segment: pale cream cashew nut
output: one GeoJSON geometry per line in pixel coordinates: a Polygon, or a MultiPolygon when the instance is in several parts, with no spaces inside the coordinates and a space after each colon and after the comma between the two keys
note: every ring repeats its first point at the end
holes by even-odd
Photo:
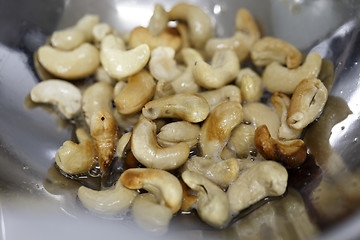
{"type": "Polygon", "coordinates": [[[167,11],[164,8],[161,4],[157,3],[156,2],[154,9],[153,14],[149,22],[148,28],[150,33],[151,33],[156,36],[160,34],[165,30],[168,24],[169,18],[167,11]]]}
{"type": "Polygon", "coordinates": [[[245,68],[240,70],[237,76],[235,83],[240,89],[241,90],[241,94],[243,101],[250,102],[255,101],[259,101],[263,93],[263,82],[260,76],[254,71],[250,68],[245,68]]]}
{"type": "Polygon", "coordinates": [[[199,93],[198,94],[206,99],[210,107],[210,111],[212,111],[215,107],[224,102],[231,101],[241,103],[241,89],[234,85],[227,85],[220,88],[213,90],[204,91],[199,93]]]}
{"type": "Polygon", "coordinates": [[[101,42],[105,37],[113,32],[113,30],[111,26],[107,23],[99,23],[95,25],[92,30],[93,37],[95,41],[96,42],[101,43],[101,42]]]}
{"type": "Polygon", "coordinates": [[[256,150],[254,143],[255,129],[253,125],[249,125],[242,123],[241,123],[233,129],[229,141],[227,145],[228,148],[236,152],[236,155],[241,157],[246,156],[250,153],[256,150]]]}
{"type": "Polygon", "coordinates": [[[122,158],[125,157],[127,151],[130,150],[132,132],[128,132],[124,134],[123,134],[118,141],[116,148],[116,151],[114,155],[116,157],[122,158]]]}
{"type": "Polygon", "coordinates": [[[171,82],[163,80],[158,80],[156,84],[156,86],[154,96],[153,98],[154,100],[157,99],[164,97],[170,96],[176,94],[176,93],[171,83],[171,82]]]}
{"type": "Polygon", "coordinates": [[[157,140],[160,145],[166,147],[174,145],[180,142],[184,142],[188,144],[190,149],[198,143],[198,139],[200,132],[200,126],[196,124],[190,123],[186,121],[178,121],[176,122],[172,122],[167,124],[162,127],[157,135],[157,140]]]}

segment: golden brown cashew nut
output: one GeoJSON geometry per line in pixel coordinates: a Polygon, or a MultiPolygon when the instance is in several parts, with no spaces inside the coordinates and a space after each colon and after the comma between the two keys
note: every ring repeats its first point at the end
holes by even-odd
{"type": "Polygon", "coordinates": [[[191,44],[197,49],[201,49],[209,38],[213,35],[213,28],[211,20],[208,14],[204,12],[204,10],[198,6],[192,4],[186,3],[178,3],[170,10],[169,15],[169,20],[178,20],[185,21],[189,27],[190,37],[191,44]]]}
{"type": "Polygon", "coordinates": [[[302,60],[302,55],[300,51],[296,47],[289,43],[283,40],[272,37],[265,37],[258,40],[254,45],[251,51],[251,56],[253,63],[257,66],[265,66],[269,64],[274,61],[281,63],[279,64],[286,65],[290,69],[297,68],[301,64],[302,60]]]}
{"type": "Polygon", "coordinates": [[[116,145],[118,138],[118,126],[116,120],[113,115],[109,112],[105,110],[100,110],[92,115],[90,123],[90,132],[92,137],[95,144],[97,154],[98,158],[98,162],[101,170],[104,174],[108,169],[112,161],[115,151],[116,145]]]}
{"type": "Polygon", "coordinates": [[[153,120],[159,118],[177,118],[191,122],[196,123],[205,120],[209,113],[209,106],[206,100],[202,97],[198,95],[194,94],[178,94],[153,100],[147,103],[142,110],[142,112],[145,117],[153,120]]]}
{"type": "Polygon", "coordinates": [[[171,209],[172,213],[176,213],[180,209],[183,195],[182,187],[180,182],[175,176],[168,172],[163,170],[158,169],[142,168],[132,168],[134,169],[129,169],[122,173],[120,180],[122,184],[126,187],[130,189],[144,189],[154,194],[159,202],[166,205],[171,209]]]}
{"type": "Polygon", "coordinates": [[[226,194],[221,188],[211,181],[205,177],[198,173],[189,171],[182,172],[182,178],[185,183],[192,189],[197,192],[198,200],[196,206],[197,211],[201,219],[207,223],[215,227],[221,227],[225,225],[230,219],[230,208],[228,199],[226,194]]]}
{"type": "Polygon", "coordinates": [[[209,89],[214,88],[218,88],[224,86],[229,83],[235,79],[240,69],[239,61],[234,51],[230,50],[224,50],[222,51],[217,51],[212,58],[211,65],[202,60],[195,62],[195,66],[193,68],[193,75],[196,83],[205,88],[209,89]]]}
{"type": "Polygon", "coordinates": [[[200,131],[199,147],[201,151],[203,156],[207,156],[218,160],[223,149],[226,145],[230,136],[231,132],[243,119],[242,106],[237,102],[226,102],[219,105],[210,113],[208,117],[203,124],[200,131]]]}
{"type": "Polygon", "coordinates": [[[248,156],[250,152],[252,152],[256,150],[254,143],[255,129],[253,125],[249,125],[242,123],[237,126],[234,129],[231,134],[228,144],[228,148],[236,152],[237,156],[239,156],[243,157],[248,156]]]}
{"type": "Polygon", "coordinates": [[[307,154],[307,149],[305,143],[300,139],[286,141],[282,141],[271,138],[269,131],[265,124],[256,128],[254,140],[255,145],[257,150],[265,159],[270,160],[276,161],[281,163],[287,168],[295,168],[301,165],[305,161],[307,154]]]}
{"type": "Polygon", "coordinates": [[[131,148],[132,152],[137,160],[141,163],[147,167],[168,170],[175,169],[181,166],[187,159],[190,153],[190,149],[188,145],[184,142],[177,143],[177,144],[172,146],[163,148],[158,145],[156,137],[156,124],[149,119],[143,118],[137,124],[134,128],[131,140],[131,148]]]}
{"type": "Polygon", "coordinates": [[[218,105],[224,102],[228,101],[232,101],[236,102],[241,103],[241,95],[240,90],[237,86],[231,85],[227,85],[225,86],[215,90],[204,91],[199,93],[198,94],[206,99],[210,107],[210,111],[211,111],[218,105]]]}
{"type": "Polygon", "coordinates": [[[154,95],[155,89],[155,82],[153,78],[150,73],[146,70],[142,70],[134,75],[130,76],[127,84],[117,95],[114,100],[117,110],[121,114],[130,114],[135,113],[141,110],[144,105],[150,100],[151,100],[154,95]]]}
{"type": "Polygon", "coordinates": [[[288,113],[287,122],[291,128],[296,129],[303,129],[309,124],[314,121],[321,112],[327,100],[328,96],[328,92],[326,88],[323,83],[319,79],[315,78],[309,78],[311,79],[306,79],[300,82],[300,84],[296,87],[291,99],[289,108],[288,113]]]}
{"type": "Polygon", "coordinates": [[[43,82],[38,83],[37,85],[33,87],[30,93],[31,101],[39,103],[50,103],[56,106],[59,110],[67,119],[71,119],[75,117],[80,113],[81,107],[81,93],[79,89],[74,85],[69,82],[55,79],[51,79],[43,82]]]}
{"type": "Polygon", "coordinates": [[[250,68],[245,68],[240,70],[238,74],[236,79],[235,84],[240,88],[241,92],[242,99],[247,102],[258,101],[259,101],[263,93],[263,82],[260,76],[254,71],[250,68]]]}
{"type": "Polygon", "coordinates": [[[119,180],[118,180],[114,188],[111,189],[98,191],[82,186],[78,190],[78,195],[79,199],[83,205],[85,207],[89,210],[96,213],[107,215],[116,215],[120,213],[125,212],[131,205],[137,195],[137,192],[124,187],[119,180]]]}
{"type": "Polygon", "coordinates": [[[95,159],[96,155],[94,146],[88,133],[82,128],[78,128],[76,131],[76,135],[80,144],[77,144],[71,141],[66,141],[58,150],[55,156],[56,163],[60,169],[66,173],[71,174],[76,174],[85,173],[89,171],[96,163],[95,159]]]}
{"type": "Polygon", "coordinates": [[[198,143],[198,138],[200,133],[200,129],[199,125],[190,123],[186,121],[178,121],[176,122],[172,122],[167,124],[162,127],[161,127],[160,131],[157,135],[157,140],[159,144],[166,147],[174,145],[180,142],[184,142],[188,144],[190,149],[198,143]]]}
{"type": "Polygon", "coordinates": [[[290,128],[288,124],[287,123],[287,118],[288,110],[290,103],[290,98],[285,94],[279,92],[275,92],[270,98],[270,102],[274,107],[278,114],[280,118],[280,125],[278,133],[278,137],[279,139],[288,140],[294,139],[299,137],[302,131],[302,129],[298,130],[290,128]]]}
{"type": "Polygon", "coordinates": [[[295,69],[289,69],[283,66],[277,62],[273,62],[266,67],[264,71],[262,76],[266,89],[271,92],[282,92],[286,94],[292,94],[298,84],[304,79],[310,78],[317,77],[320,71],[321,67],[322,60],[320,54],[313,52],[308,54],[303,64],[295,69]]]}
{"type": "Polygon", "coordinates": [[[146,44],[142,44],[136,47],[126,51],[124,48],[124,42],[119,38],[117,38],[113,35],[108,35],[103,39],[101,44],[100,59],[103,66],[110,76],[118,80],[120,80],[124,78],[132,75],[142,70],[147,63],[150,57],[150,47],[146,44]]]}
{"type": "Polygon", "coordinates": [[[155,5],[153,14],[149,22],[148,28],[150,33],[156,36],[160,34],[165,30],[168,24],[169,18],[168,14],[161,4],[157,3],[155,5]]]}
{"type": "Polygon", "coordinates": [[[288,176],[286,169],[281,165],[273,161],[262,161],[242,173],[234,183],[230,185],[227,191],[227,195],[229,199],[231,212],[235,213],[244,209],[264,198],[268,196],[278,196],[283,195],[285,191],[287,186],[287,182],[288,176]]]}
{"type": "Polygon", "coordinates": [[[56,49],[49,46],[43,46],[38,49],[38,57],[39,61],[44,68],[53,75],[63,79],[71,80],[83,78],[95,73],[100,63],[99,53],[96,47],[88,43],[84,43],[75,49],[70,51],[65,51],[56,49]]]}

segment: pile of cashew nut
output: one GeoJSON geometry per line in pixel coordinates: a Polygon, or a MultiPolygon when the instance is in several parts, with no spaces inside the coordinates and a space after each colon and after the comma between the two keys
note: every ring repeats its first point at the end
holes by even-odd
{"type": "Polygon", "coordinates": [[[115,185],[106,189],[93,189],[83,186],[78,189],[78,197],[85,208],[98,214],[115,215],[130,210],[135,222],[151,232],[165,233],[170,221],[176,213],[194,211],[205,223],[218,228],[225,227],[236,214],[265,197],[282,195],[286,192],[288,175],[287,169],[299,167],[306,160],[307,148],[301,138],[302,130],[319,116],[327,100],[328,92],[321,80],[317,78],[320,71],[322,60],[319,54],[312,52],[305,56],[291,43],[272,37],[262,37],[254,18],[246,9],[239,9],[236,16],[234,35],[229,38],[214,38],[214,25],[209,15],[198,6],[180,2],[167,11],[159,4],[155,5],[154,12],[147,27],[137,27],[127,34],[120,34],[109,24],[101,22],[97,15],[86,15],[73,26],[53,33],[46,45],[40,47],[34,56],[39,76],[43,80],[31,89],[31,101],[54,105],[65,119],[85,122],[76,131],[76,140],[66,141],[58,150],[55,157],[58,168],[68,175],[86,174],[96,167],[104,174],[108,174],[114,161],[129,161],[128,168],[123,171],[115,185]],[[78,85],[83,79],[91,79],[91,84],[78,85]],[[268,99],[263,98],[265,92],[272,94],[268,99]]]}

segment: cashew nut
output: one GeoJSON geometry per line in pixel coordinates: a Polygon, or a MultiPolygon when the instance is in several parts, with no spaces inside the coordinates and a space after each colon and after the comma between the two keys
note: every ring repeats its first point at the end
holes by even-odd
{"type": "Polygon", "coordinates": [[[116,80],[110,77],[109,75],[101,65],[100,68],[99,66],[95,73],[95,77],[97,81],[101,82],[105,82],[109,84],[114,85],[116,80]]]}
{"type": "Polygon", "coordinates": [[[242,123],[237,126],[236,126],[232,132],[227,146],[232,150],[234,150],[238,156],[246,156],[251,152],[255,150],[256,150],[254,143],[254,140],[255,130],[254,126],[242,123]]]}
{"type": "Polygon", "coordinates": [[[90,132],[92,137],[95,144],[96,149],[98,158],[98,162],[101,170],[103,173],[107,172],[110,165],[115,152],[116,145],[118,138],[118,126],[116,120],[113,115],[109,112],[105,110],[100,110],[92,115],[90,123],[90,132]]]}
{"type": "Polygon", "coordinates": [[[151,100],[154,94],[155,90],[155,82],[153,78],[149,72],[145,69],[129,77],[127,85],[118,93],[114,100],[117,110],[121,114],[130,114],[135,113],[141,110],[144,105],[150,100],[151,100]]]}
{"type": "Polygon", "coordinates": [[[253,124],[255,128],[262,125],[266,125],[268,128],[272,137],[277,139],[278,132],[280,125],[280,120],[277,114],[273,109],[266,105],[262,103],[258,102],[253,102],[243,105],[243,115],[245,123],[249,123],[253,124]]]}
{"type": "Polygon", "coordinates": [[[88,43],[84,43],[73,50],[69,51],[65,51],[56,49],[49,46],[41,46],[38,50],[38,57],[39,61],[44,68],[53,75],[60,78],[70,80],[78,79],[86,77],[94,73],[97,69],[100,63],[99,57],[99,53],[96,47],[88,43]]]}
{"type": "Polygon", "coordinates": [[[142,70],[147,63],[150,57],[150,47],[146,44],[142,44],[128,51],[124,50],[124,44],[120,38],[117,38],[113,35],[107,35],[102,41],[100,55],[100,59],[103,66],[110,76],[118,80],[132,75],[142,70]]]}
{"type": "Polygon", "coordinates": [[[164,204],[171,209],[172,213],[176,213],[180,209],[183,195],[182,187],[179,181],[175,176],[168,172],[163,170],[158,169],[144,168],[135,168],[126,170],[120,177],[120,182],[126,187],[130,189],[144,189],[155,195],[157,199],[160,204],[164,204]]]}
{"type": "Polygon", "coordinates": [[[287,182],[288,176],[286,169],[281,165],[273,161],[262,161],[242,173],[234,183],[230,185],[227,191],[227,195],[229,199],[230,206],[231,212],[235,213],[244,209],[264,198],[268,196],[278,196],[283,195],[285,191],[287,186],[287,182]]]}
{"type": "Polygon", "coordinates": [[[95,149],[90,136],[84,129],[78,128],[76,131],[76,135],[79,142],[79,145],[71,141],[66,141],[58,150],[55,156],[56,163],[60,169],[66,173],[71,174],[78,174],[85,173],[92,169],[96,163],[95,159],[96,157],[95,149]]]}
{"type": "Polygon", "coordinates": [[[257,66],[265,66],[269,64],[274,61],[286,66],[290,69],[297,68],[301,64],[302,60],[302,55],[300,51],[296,47],[289,43],[283,40],[272,37],[264,37],[257,41],[254,45],[251,51],[251,56],[253,63],[257,66]]]}
{"type": "Polygon", "coordinates": [[[287,122],[291,128],[296,129],[302,129],[312,122],[316,119],[323,109],[327,100],[328,96],[328,92],[326,88],[320,79],[314,78],[309,79],[304,79],[295,89],[293,94],[291,98],[290,105],[288,111],[287,122]]]}
{"type": "Polygon", "coordinates": [[[257,127],[255,131],[254,143],[258,152],[266,159],[276,161],[281,163],[287,168],[295,168],[301,165],[305,161],[307,154],[307,150],[306,146],[303,141],[304,140],[298,139],[286,141],[282,141],[271,138],[269,131],[265,125],[260,125],[262,126],[257,127]]]}
{"type": "Polygon", "coordinates": [[[262,80],[259,75],[250,68],[245,68],[240,70],[238,74],[236,79],[235,84],[240,88],[242,97],[244,101],[249,102],[255,101],[259,101],[263,93],[263,85],[262,80]]]}
{"type": "Polygon", "coordinates": [[[85,42],[92,41],[92,30],[95,25],[99,23],[99,17],[95,15],[85,15],[77,22],[75,26],[63,30],[55,31],[50,38],[51,45],[56,48],[62,50],[72,50],[78,47],[85,42]]]}
{"type": "Polygon", "coordinates": [[[250,12],[246,9],[244,8],[240,8],[237,12],[237,13],[235,21],[235,30],[244,34],[250,39],[253,43],[259,39],[261,34],[259,28],[250,12]]]}
{"type": "Polygon", "coordinates": [[[56,106],[61,113],[68,119],[71,119],[75,117],[80,113],[81,107],[81,93],[79,89],[74,85],[66,81],[53,79],[38,83],[37,85],[33,87],[30,93],[31,101],[39,103],[50,103],[56,106]]]}
{"type": "Polygon", "coordinates": [[[98,23],[93,27],[92,32],[94,39],[97,42],[101,42],[105,37],[113,32],[113,30],[111,26],[109,24],[105,23],[98,23]]]}
{"type": "Polygon", "coordinates": [[[166,28],[168,24],[168,20],[169,20],[168,14],[161,4],[157,3],[155,5],[153,14],[149,22],[148,28],[150,33],[155,36],[157,36],[161,34],[166,28]]]}
{"type": "Polygon", "coordinates": [[[130,144],[131,140],[132,132],[128,132],[124,134],[123,134],[118,141],[115,154],[113,155],[120,158],[121,158],[125,157],[126,153],[126,151],[130,150],[130,144]]]}
{"type": "Polygon", "coordinates": [[[217,51],[212,58],[211,65],[202,60],[195,62],[195,66],[193,68],[193,75],[196,83],[203,87],[208,89],[211,88],[218,88],[223,86],[229,83],[235,79],[239,71],[240,67],[239,61],[234,51],[230,50],[225,50],[221,51],[217,51]]]}
{"type": "Polygon", "coordinates": [[[156,85],[155,91],[153,99],[158,99],[164,97],[165,97],[176,94],[174,89],[171,83],[171,82],[163,80],[158,80],[156,84],[156,85]]]}
{"type": "Polygon", "coordinates": [[[209,106],[206,100],[202,97],[198,95],[194,94],[185,94],[176,94],[171,96],[165,97],[150,101],[143,107],[142,112],[145,117],[153,120],[159,118],[177,118],[191,122],[197,123],[205,120],[209,113],[209,106]]]}
{"type": "Polygon", "coordinates": [[[308,54],[303,64],[298,67],[293,69],[289,69],[283,66],[277,62],[273,62],[266,66],[262,76],[266,89],[271,92],[282,92],[286,94],[292,94],[298,84],[304,79],[317,77],[320,71],[321,67],[322,60],[320,54],[313,52],[308,54]]]}
{"type": "Polygon", "coordinates": [[[280,118],[280,125],[279,129],[278,134],[279,139],[291,140],[299,137],[302,131],[302,129],[299,130],[293,129],[287,124],[287,118],[288,110],[290,103],[290,98],[285,94],[279,92],[275,92],[270,98],[270,102],[274,107],[278,114],[280,118]]]}
{"type": "Polygon", "coordinates": [[[184,142],[180,142],[175,145],[164,148],[158,145],[156,137],[156,127],[155,123],[148,119],[142,118],[136,125],[133,130],[131,141],[131,149],[136,159],[141,163],[147,167],[168,170],[175,169],[179,167],[186,161],[188,157],[190,152],[190,147],[184,142]]]}
{"type": "Polygon", "coordinates": [[[171,209],[166,206],[159,204],[156,199],[152,194],[148,193],[144,193],[138,195],[134,200],[132,207],[132,215],[135,222],[142,228],[148,231],[156,234],[161,235],[167,232],[169,223],[173,216],[171,209]]]}
{"type": "Polygon", "coordinates": [[[157,135],[157,140],[161,145],[166,147],[174,145],[180,142],[184,142],[188,144],[189,148],[191,148],[197,144],[200,131],[200,127],[196,124],[193,124],[186,121],[178,121],[176,122],[172,122],[165,125],[161,128],[159,133],[157,135]]]}
{"type": "Polygon", "coordinates": [[[140,27],[136,27],[138,28],[133,29],[131,33],[130,32],[129,43],[130,48],[134,48],[138,46],[143,44],[147,44],[149,46],[150,50],[152,50],[160,46],[164,46],[173,48],[176,51],[180,49],[182,42],[181,37],[177,29],[168,27],[158,35],[154,35],[150,32],[148,28],[140,27]]]}
{"type": "Polygon", "coordinates": [[[231,85],[227,85],[218,89],[200,92],[199,95],[205,98],[208,103],[210,107],[210,111],[211,111],[218,105],[224,102],[228,101],[232,101],[236,102],[241,103],[241,95],[240,90],[237,86],[231,85]]]}
{"type": "Polygon", "coordinates": [[[199,147],[203,155],[203,156],[207,156],[218,160],[223,149],[226,145],[230,136],[231,132],[236,126],[242,122],[243,118],[242,108],[239,102],[226,102],[219,105],[210,113],[208,117],[203,124],[200,131],[199,147]]]}
{"type": "Polygon", "coordinates": [[[178,77],[182,72],[182,70],[178,67],[176,61],[174,60],[175,54],[175,50],[173,49],[174,48],[161,46],[156,48],[151,51],[151,57],[149,63],[149,68],[150,72],[155,79],[160,80],[171,81],[178,77]]]}
{"type": "Polygon", "coordinates": [[[191,44],[198,49],[202,49],[206,42],[213,34],[213,28],[211,20],[208,14],[203,11],[203,9],[198,6],[192,4],[186,3],[178,3],[170,10],[169,15],[169,20],[178,20],[185,21],[189,27],[190,37],[191,44]]]}
{"type": "Polygon", "coordinates": [[[41,64],[38,58],[38,52],[37,50],[34,54],[33,59],[34,66],[36,73],[38,77],[41,81],[52,79],[55,77],[49,73],[41,64]]]}
{"type": "Polygon", "coordinates": [[[199,215],[202,220],[212,226],[217,227],[222,227],[227,224],[230,219],[230,209],[229,202],[228,198],[226,194],[221,188],[211,181],[202,175],[198,173],[189,171],[184,171],[182,174],[182,178],[185,183],[192,189],[197,192],[198,198],[196,208],[199,215]]]}
{"type": "Polygon", "coordinates": [[[137,195],[138,195],[136,191],[127,188],[123,186],[119,180],[118,180],[114,188],[111,189],[98,191],[82,186],[78,190],[78,197],[84,207],[91,211],[99,214],[110,215],[116,215],[120,213],[125,212],[130,206],[134,200],[137,195]]]}

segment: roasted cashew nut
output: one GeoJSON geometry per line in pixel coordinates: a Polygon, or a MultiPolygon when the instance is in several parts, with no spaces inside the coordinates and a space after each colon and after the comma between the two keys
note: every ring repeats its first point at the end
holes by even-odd
{"type": "Polygon", "coordinates": [[[104,68],[112,78],[119,80],[132,75],[142,70],[148,62],[150,55],[150,47],[146,44],[142,44],[134,48],[127,51],[124,48],[124,44],[120,38],[117,38],[113,35],[108,35],[102,40],[100,54],[100,59],[102,64],[104,68]]]}
{"type": "Polygon", "coordinates": [[[240,124],[234,128],[231,134],[227,147],[232,150],[235,151],[236,155],[241,157],[248,156],[250,152],[252,152],[256,150],[254,143],[254,140],[255,130],[254,126],[242,123],[240,124]]]}
{"type": "Polygon", "coordinates": [[[297,68],[301,64],[302,60],[302,55],[300,51],[296,47],[289,43],[283,40],[272,37],[265,37],[258,40],[253,46],[251,53],[252,62],[257,66],[265,66],[269,64],[274,61],[278,62],[283,65],[286,65],[290,69],[297,68]]]}
{"type": "Polygon", "coordinates": [[[232,213],[236,213],[246,208],[264,198],[268,196],[279,196],[283,194],[286,190],[287,184],[288,174],[285,168],[281,165],[273,161],[263,161],[256,164],[245,171],[241,173],[237,180],[231,185],[229,187],[227,191],[227,195],[230,203],[230,208],[232,213]]]}
{"type": "Polygon", "coordinates": [[[84,43],[73,50],[69,51],[65,51],[56,49],[49,46],[43,46],[38,49],[38,57],[39,61],[44,68],[53,75],[60,78],[70,80],[78,79],[86,77],[93,74],[97,69],[100,63],[99,54],[98,49],[94,46],[88,43],[84,43]]]}
{"type": "Polygon", "coordinates": [[[266,89],[271,92],[282,92],[286,94],[292,94],[298,84],[303,80],[309,78],[313,78],[317,77],[320,71],[321,67],[322,60],[320,54],[313,52],[308,54],[303,64],[298,67],[293,69],[289,69],[283,66],[277,62],[273,62],[266,66],[262,76],[264,83],[266,89]]]}
{"type": "Polygon", "coordinates": [[[81,107],[81,98],[82,98],[80,90],[74,85],[66,81],[60,80],[53,79],[45,81],[39,83],[33,87],[30,93],[31,101],[39,103],[50,103],[56,106],[61,113],[68,119],[71,119],[75,117],[80,113],[81,107]]]}
{"type": "Polygon", "coordinates": [[[298,130],[292,128],[287,124],[287,120],[288,110],[290,103],[290,98],[285,94],[279,92],[275,92],[270,98],[270,102],[274,107],[278,114],[280,118],[280,125],[278,133],[278,137],[279,139],[288,140],[294,139],[299,137],[302,131],[302,129],[298,130]]]}
{"type": "Polygon", "coordinates": [[[149,22],[148,28],[150,33],[156,36],[160,34],[165,30],[168,24],[169,18],[168,14],[161,4],[157,3],[155,5],[153,14],[149,22]]]}
{"type": "Polygon", "coordinates": [[[180,142],[175,145],[164,148],[158,145],[156,137],[156,124],[149,119],[143,118],[136,125],[133,130],[131,141],[131,148],[132,152],[137,160],[141,163],[147,167],[168,170],[175,169],[181,166],[187,159],[190,153],[190,149],[188,145],[184,142],[180,142]]]}
{"type": "Polygon", "coordinates": [[[110,215],[116,215],[121,213],[127,211],[137,195],[137,191],[128,189],[123,186],[119,180],[118,180],[114,188],[111,189],[98,191],[82,186],[78,190],[78,197],[84,207],[91,211],[99,214],[110,215]]]}
{"type": "Polygon", "coordinates": [[[100,110],[92,115],[90,123],[90,132],[92,137],[95,144],[97,154],[98,158],[98,162],[101,170],[104,174],[108,169],[112,161],[115,151],[118,138],[118,126],[116,120],[113,115],[109,112],[105,110],[100,110]]]}
{"type": "Polygon", "coordinates": [[[305,161],[307,154],[307,149],[305,143],[300,139],[291,140],[287,141],[282,141],[271,138],[269,131],[265,124],[256,128],[255,132],[254,143],[258,152],[266,159],[276,161],[281,163],[287,168],[295,168],[301,165],[305,161]]]}
{"type": "Polygon", "coordinates": [[[116,95],[114,100],[117,110],[121,114],[130,114],[135,113],[141,110],[144,105],[150,100],[151,100],[154,95],[155,89],[155,82],[153,78],[149,72],[145,69],[129,77],[128,82],[124,88],[116,95]]]}
{"type": "Polygon", "coordinates": [[[90,136],[84,129],[78,128],[76,131],[76,135],[80,144],[77,144],[71,141],[66,141],[58,150],[55,156],[56,163],[60,169],[66,173],[71,174],[78,174],[85,173],[92,169],[96,163],[95,159],[96,157],[95,149],[90,136]]]}
{"type": "Polygon", "coordinates": [[[190,37],[191,44],[197,49],[201,49],[209,38],[213,35],[213,28],[211,20],[208,14],[203,11],[200,7],[192,4],[186,3],[177,3],[169,12],[169,20],[178,20],[185,21],[189,27],[190,37]]]}
{"type": "Polygon", "coordinates": [[[240,67],[239,61],[234,51],[230,50],[224,50],[220,51],[217,51],[212,58],[211,65],[202,60],[195,62],[195,66],[193,68],[193,75],[196,83],[203,87],[208,89],[221,87],[233,81],[236,77],[239,71],[240,67]]]}
{"type": "Polygon", "coordinates": [[[245,68],[240,70],[237,76],[235,83],[240,89],[241,90],[241,94],[243,101],[250,102],[255,101],[259,101],[263,93],[263,83],[261,77],[255,72],[250,68],[245,68]]]}
{"type": "Polygon", "coordinates": [[[241,95],[240,88],[234,85],[227,85],[225,86],[215,90],[204,91],[199,93],[198,94],[206,99],[210,107],[210,111],[212,111],[215,107],[224,102],[228,101],[232,101],[236,102],[241,103],[241,95]]]}
{"type": "Polygon", "coordinates": [[[230,218],[230,210],[229,201],[225,192],[221,188],[211,181],[202,175],[198,173],[189,171],[182,172],[182,178],[185,183],[192,189],[197,192],[198,198],[196,208],[199,215],[202,220],[207,223],[215,227],[222,227],[227,224],[230,218]]]}
{"type": "Polygon", "coordinates": [[[184,142],[188,144],[190,149],[198,143],[198,139],[200,132],[200,127],[196,124],[190,123],[186,121],[178,121],[176,122],[172,122],[167,124],[162,127],[161,127],[160,131],[157,135],[157,140],[159,144],[166,147],[174,145],[180,142],[184,142]]]}
{"type": "Polygon", "coordinates": [[[183,195],[182,187],[179,181],[175,176],[168,172],[163,170],[158,169],[144,168],[132,168],[134,169],[129,169],[122,173],[120,180],[122,184],[126,187],[130,189],[144,189],[155,195],[158,201],[161,204],[168,206],[171,209],[172,213],[176,213],[180,209],[183,195]]]}
{"type": "Polygon", "coordinates": [[[236,126],[242,122],[243,118],[242,108],[239,102],[226,102],[219,105],[210,113],[208,117],[203,124],[200,131],[199,147],[203,156],[205,156],[216,159],[220,159],[220,155],[227,143],[232,131],[236,126]]]}
{"type": "Polygon", "coordinates": [[[153,100],[147,103],[142,110],[142,112],[145,117],[153,120],[159,118],[177,118],[191,122],[196,123],[205,120],[209,113],[209,106],[206,100],[202,97],[198,95],[194,94],[176,94],[174,95],[153,100]]]}
{"type": "Polygon", "coordinates": [[[148,231],[156,234],[161,235],[167,232],[169,223],[173,216],[171,209],[166,206],[159,204],[156,199],[152,194],[148,193],[144,193],[138,195],[134,200],[132,207],[132,215],[135,222],[142,228],[148,231]]]}
{"type": "Polygon", "coordinates": [[[291,128],[296,129],[302,129],[312,122],[316,119],[323,109],[326,103],[328,96],[328,92],[326,88],[320,79],[314,78],[309,79],[304,79],[295,89],[293,94],[291,98],[290,105],[288,111],[287,122],[291,128]]]}

